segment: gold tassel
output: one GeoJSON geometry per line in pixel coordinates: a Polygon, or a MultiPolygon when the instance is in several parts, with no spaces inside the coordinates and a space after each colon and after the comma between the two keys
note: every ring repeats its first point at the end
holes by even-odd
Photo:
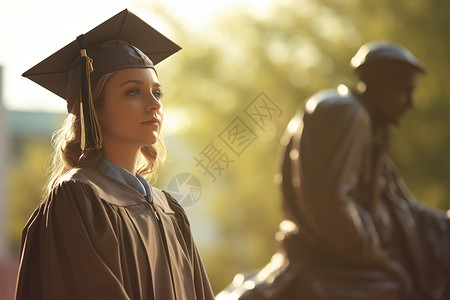
{"type": "Polygon", "coordinates": [[[80,36],[77,40],[79,39],[82,65],[81,68],[80,101],[81,135],[81,150],[94,150],[102,148],[102,137],[100,127],[96,115],[92,97],[90,79],[90,75],[93,71],[93,60],[87,56],[86,49],[84,49],[84,37],[80,36]]]}

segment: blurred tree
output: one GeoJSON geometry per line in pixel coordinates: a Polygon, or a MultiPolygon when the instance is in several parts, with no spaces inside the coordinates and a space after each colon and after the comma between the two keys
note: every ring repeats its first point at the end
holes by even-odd
{"type": "Polygon", "coordinates": [[[8,217],[8,229],[14,249],[18,254],[20,247],[22,231],[28,219],[36,208],[41,200],[41,189],[44,185],[46,180],[44,168],[45,163],[50,153],[49,142],[28,137],[19,143],[22,145],[20,153],[9,165],[9,174],[8,189],[10,197],[8,205],[11,213],[8,217]]]}

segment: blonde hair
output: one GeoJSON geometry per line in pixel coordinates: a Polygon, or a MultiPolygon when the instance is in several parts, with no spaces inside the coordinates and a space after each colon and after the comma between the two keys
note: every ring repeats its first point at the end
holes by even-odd
{"type": "MultiPolygon", "coordinates": [[[[103,159],[103,149],[82,152],[80,147],[81,135],[81,129],[79,107],[79,94],[73,96],[73,105],[70,113],[61,125],[59,129],[54,132],[52,139],[53,152],[47,163],[47,168],[48,180],[42,191],[44,199],[52,191],[62,177],[73,169],[81,167],[93,165],[99,162],[103,159]]],[[[141,147],[137,162],[137,172],[147,180],[153,180],[156,176],[156,171],[166,158],[166,151],[164,141],[161,133],[154,145],[141,147]]],[[[103,91],[105,86],[108,81],[116,72],[112,72],[105,75],[93,83],[92,96],[96,110],[101,107],[103,103],[103,91]]]]}

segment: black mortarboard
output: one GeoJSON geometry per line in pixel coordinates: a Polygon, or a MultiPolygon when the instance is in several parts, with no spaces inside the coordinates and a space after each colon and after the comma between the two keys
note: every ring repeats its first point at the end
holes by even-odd
{"type": "Polygon", "coordinates": [[[24,73],[22,76],[26,77],[68,101],[68,112],[72,111],[74,86],[77,94],[81,88],[82,96],[81,102],[83,107],[80,113],[87,109],[81,121],[85,123],[88,128],[83,128],[82,134],[86,133],[87,150],[101,147],[98,142],[92,142],[92,135],[95,135],[95,130],[89,127],[96,126],[97,122],[93,110],[89,111],[92,104],[88,99],[90,95],[90,83],[108,73],[127,68],[151,68],[158,63],[181,49],[179,46],[157,31],[128,10],[126,9],[119,13],[78,38],[24,73]],[[88,70],[91,64],[94,72],[88,70]],[[74,69],[76,76],[73,77],[74,69]]]}

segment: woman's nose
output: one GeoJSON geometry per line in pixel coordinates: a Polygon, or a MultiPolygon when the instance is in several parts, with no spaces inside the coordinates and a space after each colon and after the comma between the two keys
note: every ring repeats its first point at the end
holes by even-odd
{"type": "Polygon", "coordinates": [[[146,98],[146,104],[145,109],[148,110],[159,110],[162,106],[161,102],[156,97],[151,91],[148,96],[146,98]]]}

